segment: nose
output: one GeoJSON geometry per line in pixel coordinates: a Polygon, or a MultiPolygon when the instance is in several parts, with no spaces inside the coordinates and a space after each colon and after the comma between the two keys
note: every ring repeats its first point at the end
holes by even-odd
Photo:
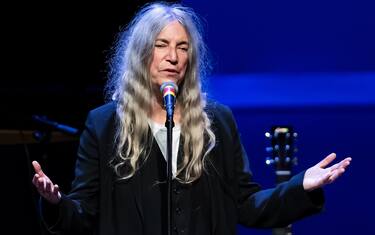
{"type": "Polygon", "coordinates": [[[168,61],[172,64],[174,65],[178,63],[178,58],[176,50],[176,48],[170,48],[168,52],[167,58],[167,62],[168,61]]]}

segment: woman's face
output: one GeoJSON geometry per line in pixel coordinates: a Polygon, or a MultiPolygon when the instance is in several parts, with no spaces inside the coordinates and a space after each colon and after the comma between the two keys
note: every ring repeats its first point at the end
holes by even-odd
{"type": "Polygon", "coordinates": [[[184,78],[188,62],[188,56],[189,42],[188,35],[184,27],[177,21],[173,21],[165,26],[156,38],[154,44],[153,55],[152,60],[150,66],[150,73],[153,86],[158,89],[163,83],[168,81],[173,82],[179,85],[184,78]]]}

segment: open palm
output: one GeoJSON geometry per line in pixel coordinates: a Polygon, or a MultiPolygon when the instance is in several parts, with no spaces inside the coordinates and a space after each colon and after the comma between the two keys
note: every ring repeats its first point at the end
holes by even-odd
{"type": "Polygon", "coordinates": [[[329,184],[333,182],[344,173],[347,167],[349,166],[352,159],[349,157],[329,167],[327,167],[336,157],[336,153],[331,153],[325,158],[317,164],[307,170],[306,170],[303,182],[303,186],[306,191],[310,191],[323,186],[329,184]]]}

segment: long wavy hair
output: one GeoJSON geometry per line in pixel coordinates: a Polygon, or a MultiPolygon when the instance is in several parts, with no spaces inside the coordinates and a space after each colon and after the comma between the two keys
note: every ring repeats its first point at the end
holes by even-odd
{"type": "Polygon", "coordinates": [[[205,77],[209,65],[206,54],[206,48],[203,42],[201,22],[199,18],[192,9],[179,4],[153,3],[146,6],[139,11],[129,25],[120,33],[115,45],[113,55],[110,61],[110,78],[106,86],[106,96],[117,103],[117,111],[116,155],[110,162],[118,176],[122,179],[127,179],[132,177],[148,157],[152,140],[152,134],[148,125],[148,119],[151,108],[151,98],[153,92],[149,70],[156,38],[165,26],[176,19],[186,30],[189,38],[188,63],[184,79],[179,86],[179,92],[176,103],[180,106],[182,115],[181,122],[181,135],[183,146],[183,159],[177,168],[176,178],[182,183],[190,183],[198,179],[202,174],[205,167],[206,157],[215,145],[215,136],[211,128],[211,122],[205,109],[206,105],[206,98],[201,87],[201,79],[205,77]]]}

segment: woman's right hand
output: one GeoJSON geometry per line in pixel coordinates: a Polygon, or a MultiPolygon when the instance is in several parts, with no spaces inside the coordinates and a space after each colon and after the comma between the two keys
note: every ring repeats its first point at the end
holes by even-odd
{"type": "Polygon", "coordinates": [[[40,195],[44,198],[49,202],[53,204],[56,204],[60,202],[61,198],[61,194],[59,190],[59,186],[51,181],[48,176],[44,174],[39,163],[37,161],[33,161],[32,164],[34,168],[35,172],[32,182],[35,186],[40,195]]]}

